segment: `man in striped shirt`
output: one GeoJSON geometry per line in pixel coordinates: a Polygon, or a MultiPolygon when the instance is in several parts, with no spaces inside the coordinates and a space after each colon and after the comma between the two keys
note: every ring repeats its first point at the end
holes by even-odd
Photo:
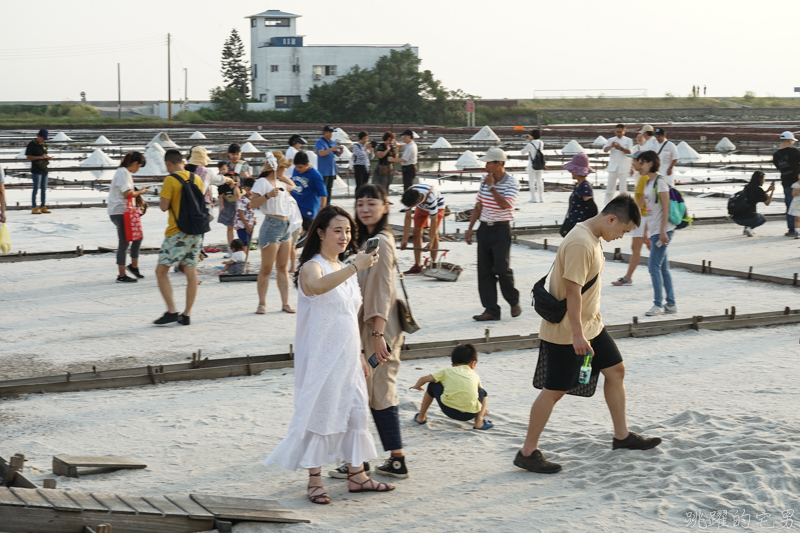
{"type": "MultiPolygon", "coordinates": [[[[415,265],[404,274],[418,274],[422,272],[421,265],[422,243],[423,229],[428,227],[430,231],[430,240],[429,249],[436,250],[439,244],[438,229],[444,217],[445,211],[445,199],[431,184],[416,184],[405,191],[400,201],[407,207],[400,211],[405,213],[404,231],[400,248],[403,249],[407,248],[412,218],[412,209],[414,222],[413,239],[415,265]]],[[[434,263],[438,253],[431,250],[431,258],[434,263]]]]}
{"type": "Polygon", "coordinates": [[[513,211],[519,188],[517,180],[505,171],[506,154],[499,148],[490,148],[480,160],[486,163],[487,174],[481,181],[476,204],[473,211],[465,237],[466,244],[472,245],[473,227],[476,221],[480,220],[477,237],[478,245],[477,253],[479,294],[485,310],[482,314],[472,316],[475,321],[500,320],[501,311],[497,301],[497,283],[499,283],[502,294],[511,307],[511,317],[518,317],[522,311],[519,301],[519,292],[514,285],[513,272],[510,267],[511,223],[513,219],[513,211]]]}

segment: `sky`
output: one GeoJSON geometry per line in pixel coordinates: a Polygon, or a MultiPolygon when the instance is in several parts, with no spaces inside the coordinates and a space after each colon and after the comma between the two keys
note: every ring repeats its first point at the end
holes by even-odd
{"type": "Polygon", "coordinates": [[[237,0],[229,3],[216,0],[138,0],[134,2],[109,2],[105,0],[39,0],[33,5],[13,0],[0,0],[0,101],[78,101],[83,90],[89,100],[117,100],[117,62],[121,65],[122,100],[167,100],[167,33],[172,35],[172,99],[184,98],[184,69],[188,69],[188,98],[207,100],[210,89],[223,84],[220,69],[221,49],[232,29],[238,29],[249,57],[249,20],[244,18],[273,8],[301,15],[297,28],[307,44],[410,44],[418,47],[423,66],[446,86],[485,98],[527,98],[564,95],[648,96],[689,95],[693,84],[707,85],[709,96],[743,96],[746,90],[761,96],[795,96],[794,87],[800,87],[800,72],[794,40],[800,5],[790,2],[756,4],[742,1],[686,0],[659,1],[503,0],[497,2],[454,0],[355,3],[308,0],[295,7],[289,1],[237,0]]]}

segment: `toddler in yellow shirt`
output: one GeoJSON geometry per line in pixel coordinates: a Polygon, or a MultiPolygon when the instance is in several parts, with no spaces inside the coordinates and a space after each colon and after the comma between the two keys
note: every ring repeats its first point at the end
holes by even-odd
{"type": "Polygon", "coordinates": [[[414,420],[419,424],[427,423],[426,413],[435,398],[443,413],[450,418],[460,421],[467,421],[475,419],[474,429],[481,430],[487,430],[493,427],[493,423],[483,418],[488,413],[487,406],[487,393],[481,386],[480,378],[474,370],[477,364],[477,352],[472,344],[463,344],[455,347],[451,355],[452,366],[426,376],[421,377],[411,389],[422,390],[422,384],[429,383],[427,391],[422,401],[420,412],[415,415],[414,420]]]}

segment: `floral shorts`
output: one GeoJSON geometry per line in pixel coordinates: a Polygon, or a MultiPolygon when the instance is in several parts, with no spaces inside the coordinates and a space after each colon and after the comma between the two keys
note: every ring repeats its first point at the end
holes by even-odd
{"type": "Polygon", "coordinates": [[[182,232],[179,232],[171,236],[165,238],[160,249],[158,264],[162,265],[171,266],[181,263],[186,267],[196,267],[198,263],[199,251],[200,253],[203,238],[203,234],[193,235],[189,235],[182,232]]]}

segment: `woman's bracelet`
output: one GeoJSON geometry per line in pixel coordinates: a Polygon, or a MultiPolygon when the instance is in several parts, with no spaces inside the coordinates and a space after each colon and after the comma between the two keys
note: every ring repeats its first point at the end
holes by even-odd
{"type": "Polygon", "coordinates": [[[356,265],[354,264],[356,263],[351,263],[351,266],[353,266],[355,270],[355,272],[358,272],[358,269],[356,265]]]}

